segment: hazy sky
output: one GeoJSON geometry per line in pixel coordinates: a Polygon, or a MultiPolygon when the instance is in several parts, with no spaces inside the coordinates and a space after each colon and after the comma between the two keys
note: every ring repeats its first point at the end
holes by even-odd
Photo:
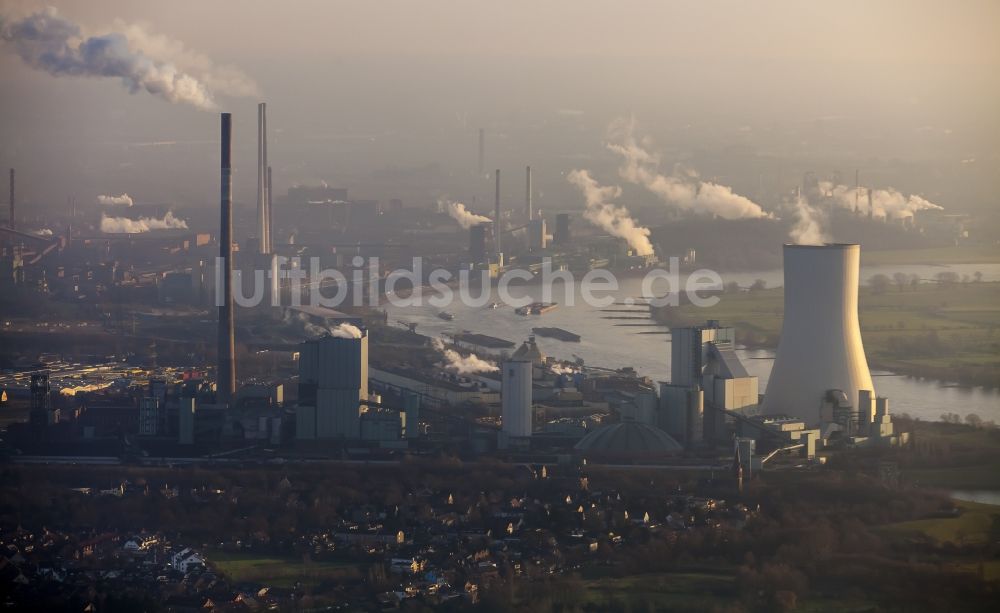
{"type": "Polygon", "coordinates": [[[610,121],[633,113],[666,164],[683,161],[753,197],[764,180],[776,188],[811,169],[822,175],[859,168],[873,181],[924,194],[954,209],[996,204],[1000,167],[1000,3],[994,0],[682,1],[384,1],[372,2],[219,0],[154,2],[91,0],[84,2],[3,2],[4,28],[31,13],[55,6],[60,17],[79,25],[85,36],[123,32],[156,49],[136,49],[213,77],[208,89],[220,108],[209,111],[141,91],[131,95],[118,79],[56,75],[24,65],[15,42],[0,45],[4,93],[0,98],[0,166],[17,166],[24,201],[63,202],[69,194],[88,204],[100,193],[129,192],[137,201],[208,207],[217,200],[217,110],[233,111],[236,123],[237,199],[252,201],[255,188],[255,104],[268,101],[276,192],[294,183],[326,181],[349,187],[356,196],[397,197],[418,205],[441,193],[468,200],[488,197],[490,187],[474,175],[477,128],[488,130],[488,165],[517,171],[532,163],[544,205],[573,207],[579,198],[566,184],[565,173],[582,164],[613,182],[615,160],[602,145],[610,121]]]}

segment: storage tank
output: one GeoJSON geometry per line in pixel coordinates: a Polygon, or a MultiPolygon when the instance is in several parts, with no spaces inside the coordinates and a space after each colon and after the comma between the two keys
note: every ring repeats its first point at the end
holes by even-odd
{"type": "Polygon", "coordinates": [[[783,252],[784,262],[784,317],[780,341],[774,365],[766,390],[763,407],[763,414],[784,414],[801,419],[810,427],[820,423],[820,409],[826,392],[833,389],[842,390],[848,398],[857,401],[860,390],[874,390],[862,342],[858,317],[858,301],[860,246],[856,244],[798,245],[785,244],[783,252]]]}

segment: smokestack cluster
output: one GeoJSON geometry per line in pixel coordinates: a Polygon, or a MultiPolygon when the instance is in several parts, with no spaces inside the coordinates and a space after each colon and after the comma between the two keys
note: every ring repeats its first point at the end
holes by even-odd
{"type": "Polygon", "coordinates": [[[267,157],[267,126],[266,103],[258,103],[258,141],[257,145],[258,161],[257,174],[258,178],[257,193],[257,225],[258,249],[260,254],[265,255],[272,253],[271,230],[270,224],[271,220],[270,205],[271,201],[270,192],[270,168],[267,157]]]}
{"type": "Polygon", "coordinates": [[[891,187],[883,188],[862,187],[857,180],[854,188],[829,181],[819,181],[817,185],[818,195],[823,198],[829,199],[838,207],[853,211],[859,214],[863,213],[871,217],[894,219],[902,219],[911,217],[918,211],[944,209],[939,205],[931,202],[916,194],[906,195],[891,187]],[[866,206],[862,207],[860,199],[863,189],[866,193],[866,206]]]}
{"type": "Polygon", "coordinates": [[[222,266],[223,304],[219,306],[217,388],[217,398],[220,403],[227,404],[233,400],[236,386],[234,324],[234,311],[232,289],[232,209],[231,130],[232,122],[230,113],[221,113],[221,188],[220,261],[216,264],[222,266]]]}

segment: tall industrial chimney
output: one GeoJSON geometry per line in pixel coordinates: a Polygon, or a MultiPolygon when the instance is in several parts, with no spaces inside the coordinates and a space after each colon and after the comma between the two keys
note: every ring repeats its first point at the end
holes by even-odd
{"type": "Polygon", "coordinates": [[[259,254],[267,254],[271,253],[270,244],[270,236],[268,202],[269,198],[268,194],[269,188],[267,173],[267,136],[266,113],[266,103],[258,103],[258,166],[257,170],[258,178],[257,201],[257,228],[258,248],[259,254]]]}
{"type": "Polygon", "coordinates": [[[501,212],[500,203],[500,171],[498,168],[495,172],[495,203],[494,232],[496,253],[499,261],[499,259],[502,253],[501,244],[501,223],[500,216],[501,212]]]}
{"type": "Polygon", "coordinates": [[[763,407],[763,414],[785,414],[805,421],[808,427],[820,423],[820,409],[829,391],[840,390],[853,404],[859,397],[859,390],[874,390],[861,338],[858,315],[858,299],[860,248],[858,244],[797,245],[785,244],[784,249],[784,316],[779,346],[766,391],[763,407]]]}
{"type": "Polygon", "coordinates": [[[526,167],[526,209],[527,219],[529,222],[533,220],[532,195],[532,177],[531,168],[530,165],[526,167]]]}
{"type": "Polygon", "coordinates": [[[268,239],[268,251],[269,253],[273,252],[274,241],[273,240],[273,229],[272,186],[272,168],[269,164],[266,169],[267,197],[266,203],[267,205],[267,217],[268,239]]]}
{"type": "Polygon", "coordinates": [[[221,188],[220,261],[222,268],[223,304],[219,306],[218,333],[217,398],[220,403],[227,404],[232,401],[236,386],[234,322],[234,311],[232,289],[233,266],[232,261],[232,222],[231,117],[231,113],[221,113],[221,188]]]}
{"type": "Polygon", "coordinates": [[[478,174],[481,178],[485,171],[485,136],[484,129],[480,128],[478,132],[478,174]]]}
{"type": "Polygon", "coordinates": [[[9,177],[9,218],[8,225],[12,230],[15,226],[15,169],[11,167],[9,177]]]}

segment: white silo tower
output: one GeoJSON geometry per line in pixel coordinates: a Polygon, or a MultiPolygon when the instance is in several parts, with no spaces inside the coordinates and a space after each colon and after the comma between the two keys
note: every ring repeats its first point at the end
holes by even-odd
{"type": "Polygon", "coordinates": [[[502,431],[509,436],[516,437],[527,437],[532,435],[532,394],[533,390],[532,375],[532,362],[528,360],[510,360],[502,363],[502,386],[501,391],[502,413],[502,431]]]}
{"type": "Polygon", "coordinates": [[[861,338],[858,315],[858,301],[860,246],[856,244],[798,245],[785,244],[784,249],[784,317],[780,341],[774,365],[766,390],[763,406],[763,414],[784,414],[804,420],[809,427],[820,423],[820,409],[828,390],[841,390],[856,408],[860,390],[874,390],[861,338]]]}

